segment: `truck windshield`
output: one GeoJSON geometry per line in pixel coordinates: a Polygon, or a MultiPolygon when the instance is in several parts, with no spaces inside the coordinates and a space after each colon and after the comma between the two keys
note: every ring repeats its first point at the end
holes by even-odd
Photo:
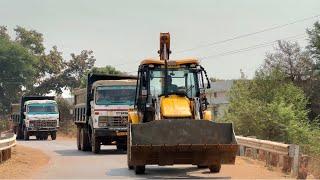
{"type": "Polygon", "coordinates": [[[28,114],[57,114],[58,112],[58,108],[56,104],[42,104],[38,103],[40,104],[29,104],[27,109],[28,114]]]}
{"type": "Polygon", "coordinates": [[[118,85],[120,86],[101,86],[97,87],[96,94],[96,104],[99,105],[133,105],[134,103],[135,95],[135,91],[136,87],[134,86],[123,86],[118,85]]]}

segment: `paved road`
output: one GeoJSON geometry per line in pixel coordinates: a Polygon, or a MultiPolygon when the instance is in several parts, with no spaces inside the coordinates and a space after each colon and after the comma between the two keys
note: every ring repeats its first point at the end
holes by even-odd
{"type": "Polygon", "coordinates": [[[165,178],[180,178],[184,179],[189,178],[215,178],[219,179],[242,178],[285,178],[281,173],[267,170],[263,165],[258,162],[240,158],[237,159],[236,165],[223,165],[220,173],[216,174],[210,174],[208,169],[198,169],[194,166],[188,165],[166,166],[165,167],[153,166],[147,166],[146,173],[145,175],[135,175],[133,171],[128,171],[126,163],[126,153],[116,151],[115,147],[111,146],[103,146],[102,154],[95,155],[90,152],[84,152],[76,150],[75,140],[71,139],[64,139],[66,140],[49,141],[38,141],[34,140],[26,141],[19,141],[18,144],[39,149],[49,155],[50,159],[49,164],[42,168],[39,173],[33,175],[34,178],[107,178],[115,179],[124,178],[134,178],[138,179],[143,178],[150,178],[154,179],[165,178]]]}

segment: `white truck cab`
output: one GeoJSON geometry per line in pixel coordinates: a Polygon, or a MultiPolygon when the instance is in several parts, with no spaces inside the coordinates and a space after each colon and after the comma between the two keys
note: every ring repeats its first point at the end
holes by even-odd
{"type": "Polygon", "coordinates": [[[20,139],[29,140],[29,136],[36,136],[37,139],[44,140],[48,139],[49,134],[52,140],[56,140],[56,133],[59,127],[59,112],[57,102],[55,101],[53,96],[23,96],[21,100],[20,115],[18,129],[17,134],[17,138],[20,139]]]}
{"type": "Polygon", "coordinates": [[[79,150],[87,151],[90,150],[95,153],[99,152],[102,145],[116,145],[118,150],[126,150],[127,144],[128,109],[133,109],[136,90],[136,77],[132,76],[97,74],[92,73],[88,75],[87,87],[83,89],[78,89],[74,91],[74,103],[75,107],[74,112],[74,120],[77,127],[77,146],[79,150]]]}

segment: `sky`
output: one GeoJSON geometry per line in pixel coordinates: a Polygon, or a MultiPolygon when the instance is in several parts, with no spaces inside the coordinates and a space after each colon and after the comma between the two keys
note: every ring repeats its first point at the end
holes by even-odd
{"type": "Polygon", "coordinates": [[[102,0],[17,0],[0,0],[0,25],[6,25],[11,34],[17,25],[36,30],[43,33],[47,50],[56,45],[66,59],[70,59],[70,53],[80,53],[83,49],[93,50],[96,61],[96,66],[102,66],[111,65],[120,70],[135,74],[140,61],[146,58],[156,57],[159,46],[159,32],[171,32],[171,48],[172,52],[171,59],[175,59],[192,57],[199,58],[210,76],[221,79],[236,79],[240,77],[240,68],[246,74],[248,78],[252,78],[255,71],[263,62],[266,52],[272,52],[275,44],[271,42],[269,46],[265,46],[238,53],[229,53],[233,51],[285,38],[298,42],[303,46],[307,44],[306,28],[311,28],[315,21],[320,20],[320,16],[301,21],[293,24],[244,37],[222,43],[217,43],[234,37],[293,22],[306,18],[320,15],[320,0],[314,0],[201,0],[127,0],[118,0],[114,1],[102,0]]]}

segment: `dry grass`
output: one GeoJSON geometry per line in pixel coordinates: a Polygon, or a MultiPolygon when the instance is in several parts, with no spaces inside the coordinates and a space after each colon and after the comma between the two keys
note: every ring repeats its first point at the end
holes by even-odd
{"type": "Polygon", "coordinates": [[[77,129],[77,128],[73,121],[72,120],[68,120],[68,121],[61,122],[60,125],[60,129],[58,131],[58,136],[61,136],[73,138],[76,137],[77,129]]]}
{"type": "Polygon", "coordinates": [[[312,157],[311,159],[310,157],[309,165],[308,170],[309,168],[309,173],[311,173],[316,179],[320,179],[320,158],[316,158],[312,157]]]}
{"type": "Polygon", "coordinates": [[[11,124],[11,122],[7,120],[0,119],[0,133],[5,131],[10,130],[11,124]]]}

